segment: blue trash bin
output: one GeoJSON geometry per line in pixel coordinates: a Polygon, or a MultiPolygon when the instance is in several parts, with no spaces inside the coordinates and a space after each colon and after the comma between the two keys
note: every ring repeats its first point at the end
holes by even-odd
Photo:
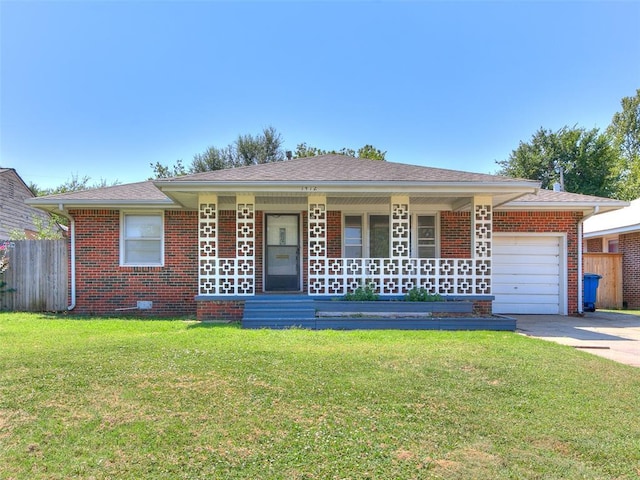
{"type": "Polygon", "coordinates": [[[594,312],[596,309],[596,304],[597,290],[601,276],[597,274],[585,273],[583,277],[583,303],[585,311],[594,312]]]}

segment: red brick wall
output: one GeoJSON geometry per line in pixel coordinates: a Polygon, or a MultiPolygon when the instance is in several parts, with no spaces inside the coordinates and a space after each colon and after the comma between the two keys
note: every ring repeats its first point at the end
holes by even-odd
{"type": "Polygon", "coordinates": [[[327,254],[328,258],[342,258],[342,211],[327,211],[327,254]]]}
{"type": "Polygon", "coordinates": [[[210,321],[214,320],[219,321],[241,321],[243,316],[244,308],[244,301],[237,301],[233,300],[229,301],[211,301],[210,300],[197,302],[197,319],[200,321],[210,321]]]}
{"type": "Polygon", "coordinates": [[[602,247],[603,243],[601,238],[592,238],[586,240],[586,247],[585,251],[591,253],[599,253],[603,252],[603,248],[602,247]]]}
{"type": "Polygon", "coordinates": [[[120,214],[118,210],[71,210],[76,225],[76,314],[109,314],[128,313],[138,315],[169,316],[196,315],[196,308],[194,297],[197,293],[197,261],[198,231],[197,212],[165,211],[165,265],[161,267],[123,267],[119,266],[120,224],[120,214]],[[123,308],[135,307],[138,300],[154,302],[151,310],[117,310],[123,308]]]}
{"type": "Polygon", "coordinates": [[[441,239],[440,254],[440,258],[471,258],[472,245],[471,238],[471,218],[469,212],[462,212],[442,211],[440,217],[440,224],[441,228],[440,241],[441,239]]]}
{"type": "Polygon", "coordinates": [[[567,233],[567,253],[568,313],[573,314],[578,312],[578,298],[578,223],[582,216],[580,212],[494,212],[493,219],[493,232],[514,232],[549,233],[563,232],[567,233]]]}
{"type": "Polygon", "coordinates": [[[237,233],[236,222],[236,214],[235,210],[221,210],[218,214],[218,256],[221,258],[236,258],[236,237],[237,233]]]}
{"type": "Polygon", "coordinates": [[[625,302],[627,308],[636,309],[640,308],[640,232],[619,235],[619,249],[623,256],[623,302],[625,302]]]}

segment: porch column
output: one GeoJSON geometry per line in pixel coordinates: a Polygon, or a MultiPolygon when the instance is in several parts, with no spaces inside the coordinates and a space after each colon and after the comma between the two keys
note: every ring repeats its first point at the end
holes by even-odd
{"type": "Polygon", "coordinates": [[[385,261],[380,265],[381,273],[379,289],[382,294],[402,294],[414,287],[416,283],[412,275],[411,261],[410,228],[409,195],[395,195],[390,197],[390,213],[389,217],[390,229],[390,253],[391,261],[385,261]]]}
{"type": "Polygon", "coordinates": [[[411,253],[410,242],[410,224],[409,201],[409,196],[404,195],[402,196],[391,196],[391,203],[390,220],[391,228],[391,258],[409,258],[411,253]]]}
{"type": "Polygon", "coordinates": [[[308,198],[308,294],[324,294],[328,293],[327,265],[327,227],[326,222],[327,218],[326,199],[326,195],[310,195],[308,198]]]}
{"type": "Polygon", "coordinates": [[[492,230],[492,198],[488,196],[476,196],[473,198],[472,211],[473,256],[475,263],[475,294],[482,295],[486,295],[491,294],[491,279],[492,239],[493,235],[492,230]]]}
{"type": "Polygon", "coordinates": [[[246,194],[236,196],[236,257],[237,262],[235,270],[235,286],[236,294],[241,295],[255,295],[255,199],[254,195],[246,194]]]}
{"type": "Polygon", "coordinates": [[[199,212],[198,257],[198,278],[199,286],[198,290],[200,295],[214,295],[218,294],[217,262],[218,250],[218,202],[217,195],[213,194],[200,194],[198,198],[199,212]]]}

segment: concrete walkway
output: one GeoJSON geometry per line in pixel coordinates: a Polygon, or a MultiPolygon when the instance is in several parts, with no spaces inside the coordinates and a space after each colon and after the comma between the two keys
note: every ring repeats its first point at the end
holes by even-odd
{"type": "Polygon", "coordinates": [[[517,332],[522,334],[571,346],[622,363],[640,368],[640,316],[621,313],[599,312],[586,312],[584,317],[578,317],[551,315],[509,315],[517,320],[517,332]]]}

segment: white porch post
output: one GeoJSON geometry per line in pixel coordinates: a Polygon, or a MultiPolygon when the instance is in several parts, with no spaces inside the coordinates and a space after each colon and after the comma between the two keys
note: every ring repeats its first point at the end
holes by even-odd
{"type": "Polygon", "coordinates": [[[198,226],[199,230],[198,239],[198,271],[199,295],[214,295],[218,293],[217,265],[218,247],[218,202],[217,195],[213,194],[200,194],[198,199],[199,209],[199,215],[198,226]]]}
{"type": "Polygon", "coordinates": [[[324,294],[328,293],[327,262],[327,220],[326,195],[310,195],[308,198],[308,294],[324,294]]]}
{"type": "Polygon", "coordinates": [[[391,258],[409,258],[411,253],[410,242],[410,225],[409,196],[392,196],[390,206],[391,232],[391,258]]]}
{"type": "Polygon", "coordinates": [[[492,198],[488,196],[477,196],[473,197],[472,212],[473,257],[475,262],[475,293],[481,295],[487,295],[491,294],[491,281],[492,239],[493,235],[492,228],[492,198]]]}
{"type": "Polygon", "coordinates": [[[236,196],[236,255],[237,263],[235,267],[234,277],[235,293],[239,295],[255,295],[255,199],[254,195],[245,194],[236,196]]]}

